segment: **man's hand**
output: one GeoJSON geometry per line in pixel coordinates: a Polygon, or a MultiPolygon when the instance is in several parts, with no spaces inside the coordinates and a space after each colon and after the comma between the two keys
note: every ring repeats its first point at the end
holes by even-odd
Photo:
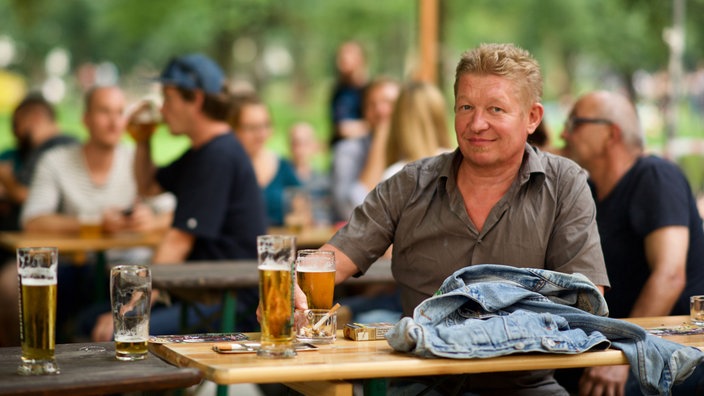
{"type": "MultiPolygon", "coordinates": [[[[295,310],[308,310],[307,299],[305,294],[296,282],[294,290],[294,304],[295,310]]],[[[256,312],[257,320],[260,324],[262,319],[261,314],[261,301],[260,301],[257,308],[256,312]]]]}
{"type": "Polygon", "coordinates": [[[586,368],[579,382],[579,395],[582,396],[623,396],[625,393],[625,384],[628,377],[630,366],[626,365],[621,365],[617,366],[602,366],[586,368]]]}
{"type": "Polygon", "coordinates": [[[91,334],[91,338],[93,342],[102,342],[111,341],[113,338],[114,325],[113,322],[113,317],[111,312],[107,312],[99,316],[93,329],[91,334]]]}

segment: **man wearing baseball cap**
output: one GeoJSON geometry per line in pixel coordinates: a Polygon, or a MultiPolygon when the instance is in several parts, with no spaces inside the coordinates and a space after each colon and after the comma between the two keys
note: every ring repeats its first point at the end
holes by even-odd
{"type": "MultiPolygon", "coordinates": [[[[173,222],[154,254],[154,264],[175,263],[194,260],[256,259],[256,235],[266,234],[266,219],[261,195],[251,163],[226,121],[230,105],[223,72],[213,60],[201,54],[189,54],[173,58],[160,75],[164,100],[161,113],[172,134],[187,136],[192,146],[179,158],[165,167],[157,168],[151,159],[151,142],[148,136],[137,141],[135,168],[140,196],[151,196],[167,190],[178,198],[173,222]]],[[[168,309],[153,309],[150,324],[150,334],[172,334],[178,330],[178,314],[172,311],[175,305],[168,309]]],[[[112,339],[112,318],[102,317],[95,327],[92,338],[97,341],[112,339]]],[[[247,304],[246,293],[238,293],[238,307],[252,305],[256,309],[257,293],[252,290],[252,304],[247,304]]],[[[203,312],[214,312],[219,306],[201,307],[203,312]]],[[[255,316],[242,313],[239,317],[244,319],[255,316]]],[[[189,320],[196,316],[189,314],[189,320]]]]}

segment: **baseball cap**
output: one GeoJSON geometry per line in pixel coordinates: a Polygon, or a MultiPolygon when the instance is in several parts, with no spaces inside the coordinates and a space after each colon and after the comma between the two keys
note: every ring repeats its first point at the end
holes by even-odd
{"type": "Polygon", "coordinates": [[[171,85],[186,89],[197,90],[201,90],[208,94],[217,94],[221,92],[225,80],[224,74],[219,66],[210,58],[202,54],[195,53],[176,57],[171,60],[162,72],[158,79],[163,85],[171,85]]]}

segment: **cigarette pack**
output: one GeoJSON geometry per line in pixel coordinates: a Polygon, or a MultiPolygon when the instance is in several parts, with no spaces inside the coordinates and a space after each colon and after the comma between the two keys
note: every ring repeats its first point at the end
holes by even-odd
{"type": "Polygon", "coordinates": [[[344,336],[349,339],[357,341],[367,341],[384,339],[384,335],[394,326],[392,323],[384,322],[378,322],[376,323],[363,324],[355,323],[350,323],[346,324],[343,330],[344,336]]]}

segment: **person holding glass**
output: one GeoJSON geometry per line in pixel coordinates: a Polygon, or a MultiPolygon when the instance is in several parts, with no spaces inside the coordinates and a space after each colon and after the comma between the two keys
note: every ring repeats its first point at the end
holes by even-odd
{"type": "MultiPolygon", "coordinates": [[[[454,127],[459,148],[455,151],[409,163],[399,172],[376,186],[361,205],[355,209],[349,222],[321,249],[335,251],[337,283],[366,270],[393,244],[392,270],[400,292],[404,315],[410,316],[419,303],[434,294],[444,280],[455,271],[468,265],[491,263],[520,267],[544,268],[566,273],[581,272],[602,290],[609,285],[595,221],[595,208],[583,170],[567,159],[539,151],[527,144],[527,138],[541,121],[544,111],[541,103],[542,77],[538,63],[528,52],[512,44],[483,44],[463,54],[456,68],[454,91],[454,127]]],[[[450,386],[464,380],[462,391],[481,393],[535,395],[568,395],[555,380],[550,369],[524,372],[470,375],[444,382],[450,386]]],[[[416,378],[407,383],[391,382],[395,386],[412,391],[418,387],[425,388],[416,378]]],[[[298,294],[299,305],[304,306],[304,299],[298,294]]],[[[447,394],[448,389],[440,388],[438,394],[447,394]]]]}

